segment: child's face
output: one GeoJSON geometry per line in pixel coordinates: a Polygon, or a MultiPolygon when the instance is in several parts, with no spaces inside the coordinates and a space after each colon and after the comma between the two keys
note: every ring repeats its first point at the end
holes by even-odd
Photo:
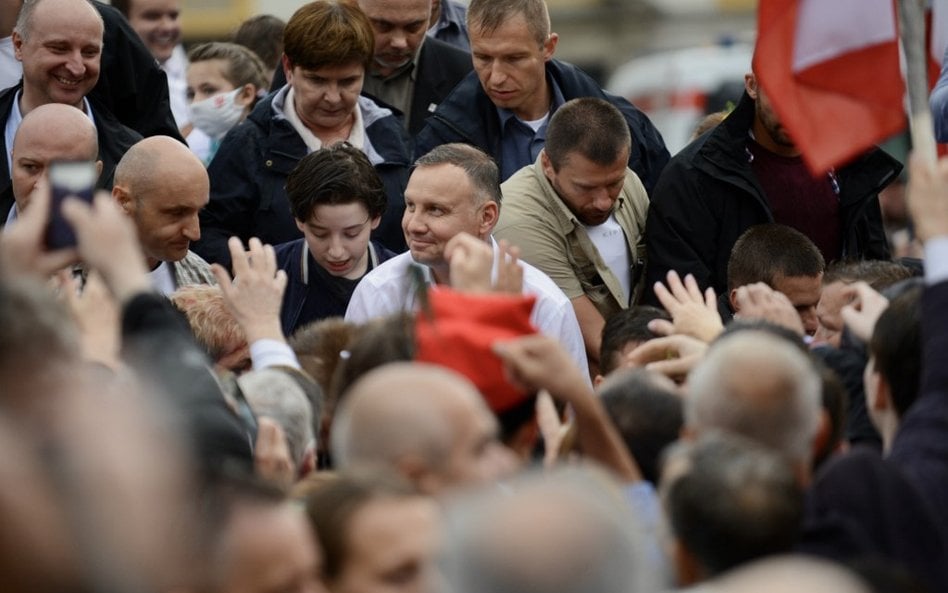
{"type": "Polygon", "coordinates": [[[189,64],[186,76],[187,84],[187,94],[189,103],[198,102],[216,95],[234,90],[235,86],[223,76],[227,65],[225,60],[217,59],[194,62],[189,64]]]}
{"type": "Polygon", "coordinates": [[[308,247],[316,262],[333,276],[354,279],[360,278],[367,272],[368,256],[368,245],[371,231],[377,227],[380,221],[379,217],[371,218],[365,205],[359,201],[347,204],[327,205],[316,206],[309,220],[304,222],[297,220],[297,226],[303,233],[308,247]]]}

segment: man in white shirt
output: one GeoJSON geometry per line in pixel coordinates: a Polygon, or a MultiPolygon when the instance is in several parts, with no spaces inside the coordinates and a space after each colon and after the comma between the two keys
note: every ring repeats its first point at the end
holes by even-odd
{"type": "MultiPolygon", "coordinates": [[[[501,198],[497,165],[485,154],[472,146],[460,144],[448,144],[438,147],[417,161],[405,192],[406,211],[401,224],[410,251],[387,261],[364,277],[354,292],[346,314],[347,321],[359,322],[415,308],[413,285],[409,269],[413,263],[420,264],[426,281],[433,285],[450,283],[449,263],[444,254],[446,243],[457,234],[464,232],[484,241],[493,242],[491,233],[498,218],[501,198]]],[[[544,273],[523,262],[523,292],[538,297],[531,319],[540,331],[558,339],[581,368],[588,368],[581,332],[569,300],[544,273]]]]}
{"type": "Polygon", "coordinates": [[[554,114],[548,126],[546,144],[534,164],[522,168],[501,186],[505,204],[494,234],[520,248],[522,258],[547,274],[570,299],[580,325],[590,363],[597,364],[603,327],[607,318],[635,303],[640,292],[645,253],[644,231],[649,201],[641,180],[627,167],[631,137],[620,111],[607,101],[595,98],[581,98],[567,102],[554,114]]]}

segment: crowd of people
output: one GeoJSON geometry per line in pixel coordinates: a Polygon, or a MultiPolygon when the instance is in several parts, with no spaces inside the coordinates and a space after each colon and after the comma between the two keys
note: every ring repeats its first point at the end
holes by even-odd
{"type": "Polygon", "coordinates": [[[713,115],[683,151],[671,156],[647,115],[554,54],[558,43],[544,0],[326,0],[303,3],[287,22],[262,14],[243,23],[231,39],[182,48],[178,0],[15,0],[0,7],[0,116],[5,122],[0,192],[0,367],[0,589],[25,592],[642,593],[674,591],[948,592],[948,377],[948,203],[948,159],[910,158],[905,202],[923,259],[891,257],[879,195],[902,174],[903,164],[879,148],[818,176],[810,172],[753,71],[733,112],[713,115]],[[88,162],[98,177],[91,200],[50,173],[71,161],[88,162]],[[66,246],[50,246],[53,221],[71,230],[66,246]]]}

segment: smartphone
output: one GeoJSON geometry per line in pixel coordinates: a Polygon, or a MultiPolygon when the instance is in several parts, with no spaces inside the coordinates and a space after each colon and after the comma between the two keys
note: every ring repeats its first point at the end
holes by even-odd
{"type": "Polygon", "coordinates": [[[61,214],[61,205],[66,197],[74,197],[91,203],[98,175],[97,167],[94,161],[52,161],[48,169],[48,178],[51,189],[50,214],[45,239],[47,249],[52,250],[74,247],[76,243],[75,234],[71,226],[61,214]]]}

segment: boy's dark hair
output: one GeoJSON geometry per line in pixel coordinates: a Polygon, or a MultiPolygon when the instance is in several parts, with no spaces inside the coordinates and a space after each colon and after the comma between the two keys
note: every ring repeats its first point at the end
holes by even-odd
{"type": "Polygon", "coordinates": [[[298,221],[305,222],[309,220],[317,206],[345,204],[360,202],[365,206],[371,219],[381,216],[385,212],[387,201],[382,181],[364,153],[347,143],[340,143],[314,152],[304,157],[287,177],[286,190],[292,214],[298,221]]]}
{"type": "Polygon", "coordinates": [[[805,235],[786,225],[772,223],[753,226],[743,233],[735,243],[730,254],[727,269],[727,286],[729,291],[751,283],[762,282],[772,287],[777,276],[792,277],[814,277],[824,272],[826,265],[823,257],[817,246],[805,235]]]}
{"type": "Polygon", "coordinates": [[[599,367],[601,376],[606,376],[620,366],[619,355],[626,346],[631,343],[641,343],[659,336],[650,331],[647,326],[649,322],[655,319],[671,320],[669,314],[665,311],[656,307],[642,305],[628,308],[613,315],[607,320],[604,326],[601,339],[599,367]]]}

